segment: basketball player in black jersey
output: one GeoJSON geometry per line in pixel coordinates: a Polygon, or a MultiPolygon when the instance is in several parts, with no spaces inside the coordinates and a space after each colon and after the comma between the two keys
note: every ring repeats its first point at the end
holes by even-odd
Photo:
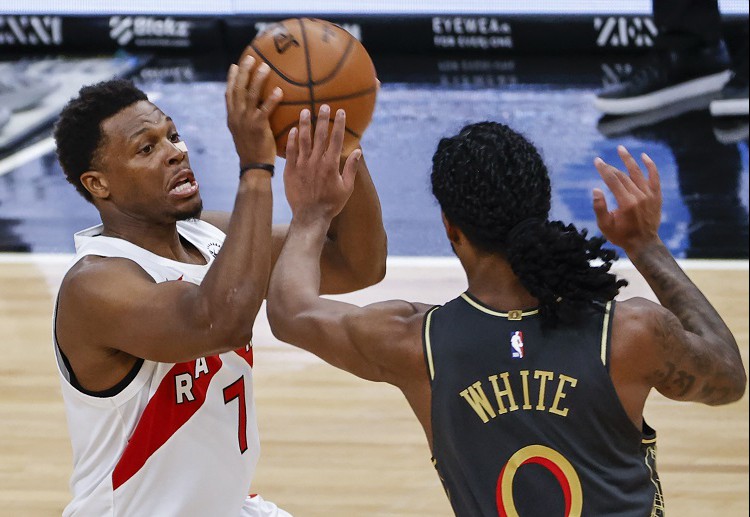
{"type": "MultiPolygon", "coordinates": [[[[671,399],[718,405],[738,400],[746,389],[746,376],[736,342],[719,315],[677,264],[657,234],[661,215],[661,193],[657,166],[643,154],[647,175],[624,148],[617,149],[628,173],[596,159],[595,166],[618,203],[611,211],[601,190],[593,190],[593,207],[603,235],[622,248],[659,298],[661,305],[637,297],[616,304],[613,300],[625,282],[608,273],[615,253],[602,247],[604,239],[549,219],[550,183],[546,167],[532,144],[504,125],[486,122],[465,127],[456,137],[442,139],[433,158],[432,189],[441,206],[447,236],[467,275],[469,290],[441,307],[395,300],[361,307],[318,297],[319,260],[328,222],[343,207],[351,188],[336,172],[304,178],[291,165],[284,180],[290,184],[307,181],[312,185],[290,200],[293,216],[289,233],[271,279],[268,296],[268,316],[276,337],[313,352],[331,364],[366,379],[389,382],[402,390],[426,433],[439,474],[457,516],[534,515],[642,516],[663,514],[663,499],[654,467],[655,434],[642,419],[643,408],[652,387],[671,399]]],[[[302,160],[292,139],[286,156],[293,161],[302,160]]]]}

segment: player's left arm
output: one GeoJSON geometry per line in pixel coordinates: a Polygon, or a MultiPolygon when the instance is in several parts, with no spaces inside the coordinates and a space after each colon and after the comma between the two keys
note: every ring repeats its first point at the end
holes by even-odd
{"type": "MultiPolygon", "coordinates": [[[[351,292],[377,283],[384,277],[387,252],[387,239],[383,223],[380,201],[364,158],[359,157],[353,191],[342,211],[332,220],[328,229],[320,259],[321,278],[320,287],[320,294],[333,294],[351,292]]],[[[273,225],[272,236],[272,265],[277,261],[289,231],[289,224],[280,225],[273,225]]],[[[202,214],[201,218],[225,232],[228,225],[229,214],[224,212],[213,212],[207,211],[202,214]]],[[[342,156],[339,167],[343,170],[347,156],[342,156]]]]}
{"type": "Polygon", "coordinates": [[[643,153],[642,160],[648,173],[644,173],[635,159],[623,146],[618,146],[618,153],[626,168],[626,173],[600,159],[594,160],[597,170],[615,198],[618,207],[610,210],[603,192],[595,188],[593,204],[599,228],[610,242],[621,247],[657,297],[662,306],[644,300],[632,299],[621,304],[628,317],[615,317],[630,334],[624,362],[639,366],[642,395],[653,387],[666,396],[676,400],[695,401],[713,405],[725,404],[741,399],[746,390],[747,378],[742,359],[735,337],[713,305],[680,267],[658,234],[662,213],[662,196],[658,168],[648,156],[643,153]]]}

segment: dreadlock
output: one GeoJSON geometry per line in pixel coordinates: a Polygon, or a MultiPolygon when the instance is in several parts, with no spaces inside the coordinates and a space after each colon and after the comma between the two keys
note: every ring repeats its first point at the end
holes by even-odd
{"type": "Polygon", "coordinates": [[[458,135],[442,139],[433,158],[432,190],[448,220],[462,230],[473,245],[484,252],[503,254],[523,285],[540,302],[540,312],[548,324],[574,321],[589,308],[601,310],[604,304],[613,299],[627,282],[609,272],[616,255],[614,251],[602,248],[606,240],[601,237],[587,237],[587,231],[559,221],[547,221],[551,205],[551,189],[548,171],[536,148],[522,136],[503,124],[492,122],[483,122],[465,126],[458,135]],[[598,258],[602,265],[595,266],[590,263],[598,258]]]}

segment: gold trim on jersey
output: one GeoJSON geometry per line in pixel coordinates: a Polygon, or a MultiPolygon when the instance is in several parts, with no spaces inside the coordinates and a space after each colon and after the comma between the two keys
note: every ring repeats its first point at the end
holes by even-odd
{"type": "Polygon", "coordinates": [[[539,313],[538,309],[528,311],[516,310],[512,310],[506,313],[494,311],[478,303],[469,297],[466,293],[462,293],[461,296],[465,301],[475,308],[487,314],[500,317],[506,318],[512,321],[516,321],[520,320],[525,316],[535,315],[539,313]]]}
{"type": "Polygon", "coordinates": [[[427,312],[425,321],[424,334],[425,350],[427,357],[428,364],[430,375],[431,380],[434,380],[435,376],[433,359],[432,354],[430,336],[430,330],[432,313],[438,308],[438,305],[427,312]]]}
{"type": "Polygon", "coordinates": [[[608,301],[605,307],[605,312],[602,330],[601,341],[601,360],[604,366],[607,366],[607,349],[609,329],[610,322],[611,308],[612,302],[608,301]]]}
{"type": "Polygon", "coordinates": [[[536,463],[545,467],[554,475],[566,496],[567,516],[580,517],[582,513],[583,503],[583,494],[581,482],[575,469],[568,459],[554,449],[538,444],[532,444],[517,451],[508,460],[502,470],[497,483],[497,504],[501,514],[510,517],[519,517],[513,495],[513,481],[518,470],[526,464],[536,463]]]}
{"type": "Polygon", "coordinates": [[[649,473],[649,479],[655,489],[654,498],[650,517],[664,517],[666,509],[662,489],[657,475],[653,467],[651,466],[656,464],[656,449],[655,445],[647,446],[644,457],[644,463],[649,473]]]}

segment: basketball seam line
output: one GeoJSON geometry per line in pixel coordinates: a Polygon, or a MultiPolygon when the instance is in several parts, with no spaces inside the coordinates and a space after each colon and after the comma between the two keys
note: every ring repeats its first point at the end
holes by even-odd
{"type": "MultiPolygon", "coordinates": [[[[333,70],[326,76],[319,81],[313,81],[311,73],[310,76],[310,80],[314,86],[319,86],[331,80],[339,72],[348,56],[351,52],[354,42],[354,37],[350,35],[349,36],[348,42],[347,46],[333,70]]],[[[336,27],[343,31],[345,30],[338,27],[336,27]]],[[[305,18],[313,21],[315,21],[309,18],[305,18]]]]}
{"type": "Polygon", "coordinates": [[[303,19],[298,19],[303,40],[304,52],[308,76],[308,80],[307,87],[309,91],[310,109],[311,115],[314,116],[315,110],[315,97],[314,86],[312,80],[312,65],[310,59],[305,27],[303,19]]]}
{"type": "MultiPolygon", "coordinates": [[[[343,100],[347,100],[372,93],[377,91],[377,87],[372,87],[366,89],[355,92],[345,95],[333,97],[320,98],[316,100],[319,103],[339,101],[343,100]]],[[[306,99],[301,101],[289,101],[287,102],[283,101],[278,105],[285,106],[308,104],[307,103],[306,99]]]]}
{"type": "Polygon", "coordinates": [[[280,70],[274,65],[271,62],[253,43],[251,47],[271,69],[283,79],[287,82],[291,84],[296,86],[307,87],[308,84],[300,82],[293,80],[287,76],[280,70]]]}
{"type": "MultiPolygon", "coordinates": [[[[350,36],[347,47],[341,57],[334,70],[325,77],[319,82],[312,80],[311,74],[308,68],[308,81],[307,83],[294,80],[277,68],[264,53],[260,51],[254,43],[249,45],[273,71],[285,81],[293,85],[303,87],[319,86],[333,79],[333,78],[341,68],[345,59],[353,48],[354,40],[353,36],[350,36]]],[[[307,54],[307,46],[304,28],[303,30],[303,37],[305,45],[305,51],[306,59],[309,63],[309,57],[307,54]]]]}

